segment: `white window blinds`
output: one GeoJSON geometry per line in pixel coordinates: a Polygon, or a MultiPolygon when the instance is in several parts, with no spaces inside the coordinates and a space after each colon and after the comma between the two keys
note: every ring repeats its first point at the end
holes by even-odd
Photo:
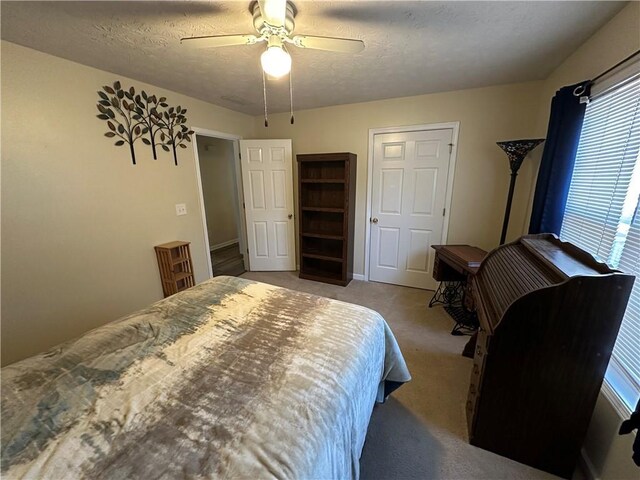
{"type": "Polygon", "coordinates": [[[613,267],[637,276],[633,291],[626,311],[607,374],[607,380],[632,411],[640,395],[640,168],[639,152],[640,148],[640,75],[636,75],[623,83],[594,99],[587,107],[561,231],[561,238],[577,245],[613,267]]]}
{"type": "Polygon", "coordinates": [[[636,279],[615,346],[609,370],[608,377],[616,390],[632,411],[640,396],[640,203],[636,209],[618,267],[622,271],[636,275],[636,279]]]}

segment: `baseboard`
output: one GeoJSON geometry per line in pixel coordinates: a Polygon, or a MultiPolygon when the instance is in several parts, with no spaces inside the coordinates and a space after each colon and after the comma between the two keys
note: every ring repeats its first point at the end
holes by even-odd
{"type": "Polygon", "coordinates": [[[214,245],[210,245],[210,251],[214,251],[240,242],[238,238],[231,240],[214,245]]]}
{"type": "Polygon", "coordinates": [[[590,460],[584,448],[582,448],[580,454],[578,463],[578,467],[582,470],[587,480],[600,480],[598,475],[593,464],[590,460]]]}

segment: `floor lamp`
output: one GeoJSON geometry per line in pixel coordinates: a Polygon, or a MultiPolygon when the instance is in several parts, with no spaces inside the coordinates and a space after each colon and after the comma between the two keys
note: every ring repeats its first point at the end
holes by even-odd
{"type": "Polygon", "coordinates": [[[503,149],[508,156],[511,172],[510,185],[500,241],[501,246],[505,241],[509,220],[513,197],[518,170],[519,170],[525,157],[537,146],[545,140],[543,139],[523,139],[509,141],[497,142],[497,145],[503,149]]]}

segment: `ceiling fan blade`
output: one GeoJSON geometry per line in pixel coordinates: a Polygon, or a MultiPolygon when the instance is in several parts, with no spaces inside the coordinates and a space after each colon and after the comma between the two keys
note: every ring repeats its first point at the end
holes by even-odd
{"type": "Polygon", "coordinates": [[[349,53],[360,53],[365,47],[364,42],[360,40],[339,38],[301,35],[297,35],[292,38],[292,42],[297,46],[303,48],[349,53]]]}
{"type": "Polygon", "coordinates": [[[191,37],[183,38],[179,41],[182,43],[186,43],[191,46],[198,48],[208,48],[238,45],[249,45],[257,43],[259,38],[254,35],[245,35],[239,34],[237,35],[227,35],[209,36],[191,37]]]}
{"type": "Polygon", "coordinates": [[[261,14],[265,22],[274,27],[280,27],[285,25],[287,1],[285,0],[258,0],[258,2],[261,14]]]}

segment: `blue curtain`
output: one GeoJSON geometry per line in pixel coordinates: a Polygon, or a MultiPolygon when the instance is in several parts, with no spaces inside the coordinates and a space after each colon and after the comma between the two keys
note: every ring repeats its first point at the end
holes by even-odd
{"type": "Polygon", "coordinates": [[[529,233],[560,233],[566,203],[587,103],[580,103],[580,96],[574,95],[574,91],[579,88],[582,96],[589,96],[590,81],[586,81],[573,85],[564,87],[557,91],[552,100],[550,119],[542,158],[537,180],[529,229],[529,233]]]}

